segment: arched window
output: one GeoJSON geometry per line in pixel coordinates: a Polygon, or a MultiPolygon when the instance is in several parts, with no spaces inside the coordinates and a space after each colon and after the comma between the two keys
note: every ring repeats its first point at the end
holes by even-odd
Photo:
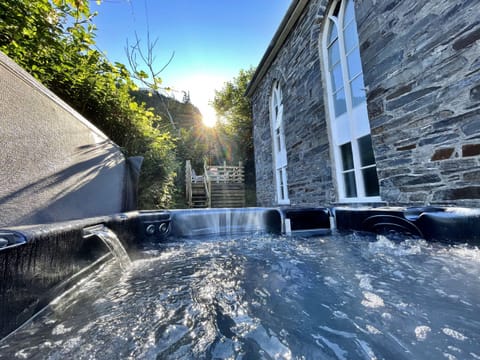
{"type": "Polygon", "coordinates": [[[276,185],[276,195],[278,204],[289,204],[287,181],[287,156],[285,144],[283,117],[283,99],[282,90],[279,82],[277,80],[273,85],[270,103],[270,114],[271,120],[273,157],[276,185]]]}
{"type": "Polygon", "coordinates": [[[332,5],[329,10],[322,42],[326,77],[331,135],[340,201],[379,201],[379,188],[374,155],[372,147],[363,76],[359,47],[353,0],[336,0],[332,5]]]}

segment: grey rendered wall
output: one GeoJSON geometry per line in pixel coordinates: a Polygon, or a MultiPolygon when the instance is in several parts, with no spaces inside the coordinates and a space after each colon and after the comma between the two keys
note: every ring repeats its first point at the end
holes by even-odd
{"type": "MultiPolygon", "coordinates": [[[[373,143],[380,183],[380,195],[385,205],[413,205],[444,204],[480,207],[480,17],[480,2],[476,0],[457,1],[445,0],[356,0],[355,4],[373,143]]],[[[275,205],[275,192],[268,107],[271,86],[276,78],[282,82],[284,93],[284,115],[288,164],[289,196],[293,205],[330,205],[337,201],[330,155],[326,122],[319,49],[319,39],[325,12],[330,2],[326,0],[311,0],[252,97],[254,118],[254,141],[256,152],[257,198],[260,206],[275,205]]]]}
{"type": "Polygon", "coordinates": [[[0,52],[0,227],[30,224],[44,223],[110,214],[122,211],[126,170],[125,160],[118,148],[107,137],[0,52]]]}

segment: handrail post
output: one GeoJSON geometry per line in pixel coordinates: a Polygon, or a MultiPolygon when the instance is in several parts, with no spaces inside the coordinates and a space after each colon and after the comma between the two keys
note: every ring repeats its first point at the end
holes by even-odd
{"type": "Polygon", "coordinates": [[[203,178],[206,195],[207,205],[208,208],[211,208],[211,182],[210,177],[208,173],[208,168],[207,163],[208,162],[204,161],[204,176],[203,178]]]}
{"type": "Polygon", "coordinates": [[[226,161],[224,161],[223,164],[224,169],[223,172],[224,176],[223,174],[223,182],[226,183],[228,182],[229,173],[227,171],[226,161]]]}
{"type": "Polygon", "coordinates": [[[242,183],[246,182],[244,180],[244,169],[243,162],[241,161],[239,161],[239,177],[238,182],[242,183]]]}
{"type": "Polygon", "coordinates": [[[190,209],[193,205],[192,198],[192,173],[191,162],[190,160],[186,160],[186,173],[185,171],[186,195],[187,203],[190,209]]]}

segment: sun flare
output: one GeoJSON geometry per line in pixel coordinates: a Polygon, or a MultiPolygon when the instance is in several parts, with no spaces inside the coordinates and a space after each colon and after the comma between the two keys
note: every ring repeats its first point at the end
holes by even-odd
{"type": "Polygon", "coordinates": [[[226,76],[222,76],[213,74],[198,73],[197,75],[184,78],[177,82],[176,86],[189,91],[192,104],[198,108],[201,112],[204,125],[208,127],[214,127],[217,122],[217,118],[215,110],[210,104],[213,100],[215,95],[215,90],[221,90],[227,78],[226,76]]]}
{"type": "Polygon", "coordinates": [[[210,128],[215,126],[217,121],[215,110],[209,105],[204,106],[199,108],[202,115],[203,124],[208,127],[210,127],[210,128]]]}

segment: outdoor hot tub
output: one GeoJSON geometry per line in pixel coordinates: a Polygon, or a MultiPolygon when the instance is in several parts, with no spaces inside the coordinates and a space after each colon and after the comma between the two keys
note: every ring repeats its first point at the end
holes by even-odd
{"type": "Polygon", "coordinates": [[[474,209],[425,207],[421,208],[268,208],[142,211],[54,224],[1,230],[0,266],[2,271],[0,315],[1,327],[0,358],[91,358],[102,359],[139,358],[176,359],[181,358],[288,359],[295,358],[316,359],[426,359],[439,358],[476,359],[480,357],[480,306],[477,301],[480,290],[479,211],[474,209]],[[127,263],[117,260],[114,240],[118,238],[131,257],[127,263]]]}

